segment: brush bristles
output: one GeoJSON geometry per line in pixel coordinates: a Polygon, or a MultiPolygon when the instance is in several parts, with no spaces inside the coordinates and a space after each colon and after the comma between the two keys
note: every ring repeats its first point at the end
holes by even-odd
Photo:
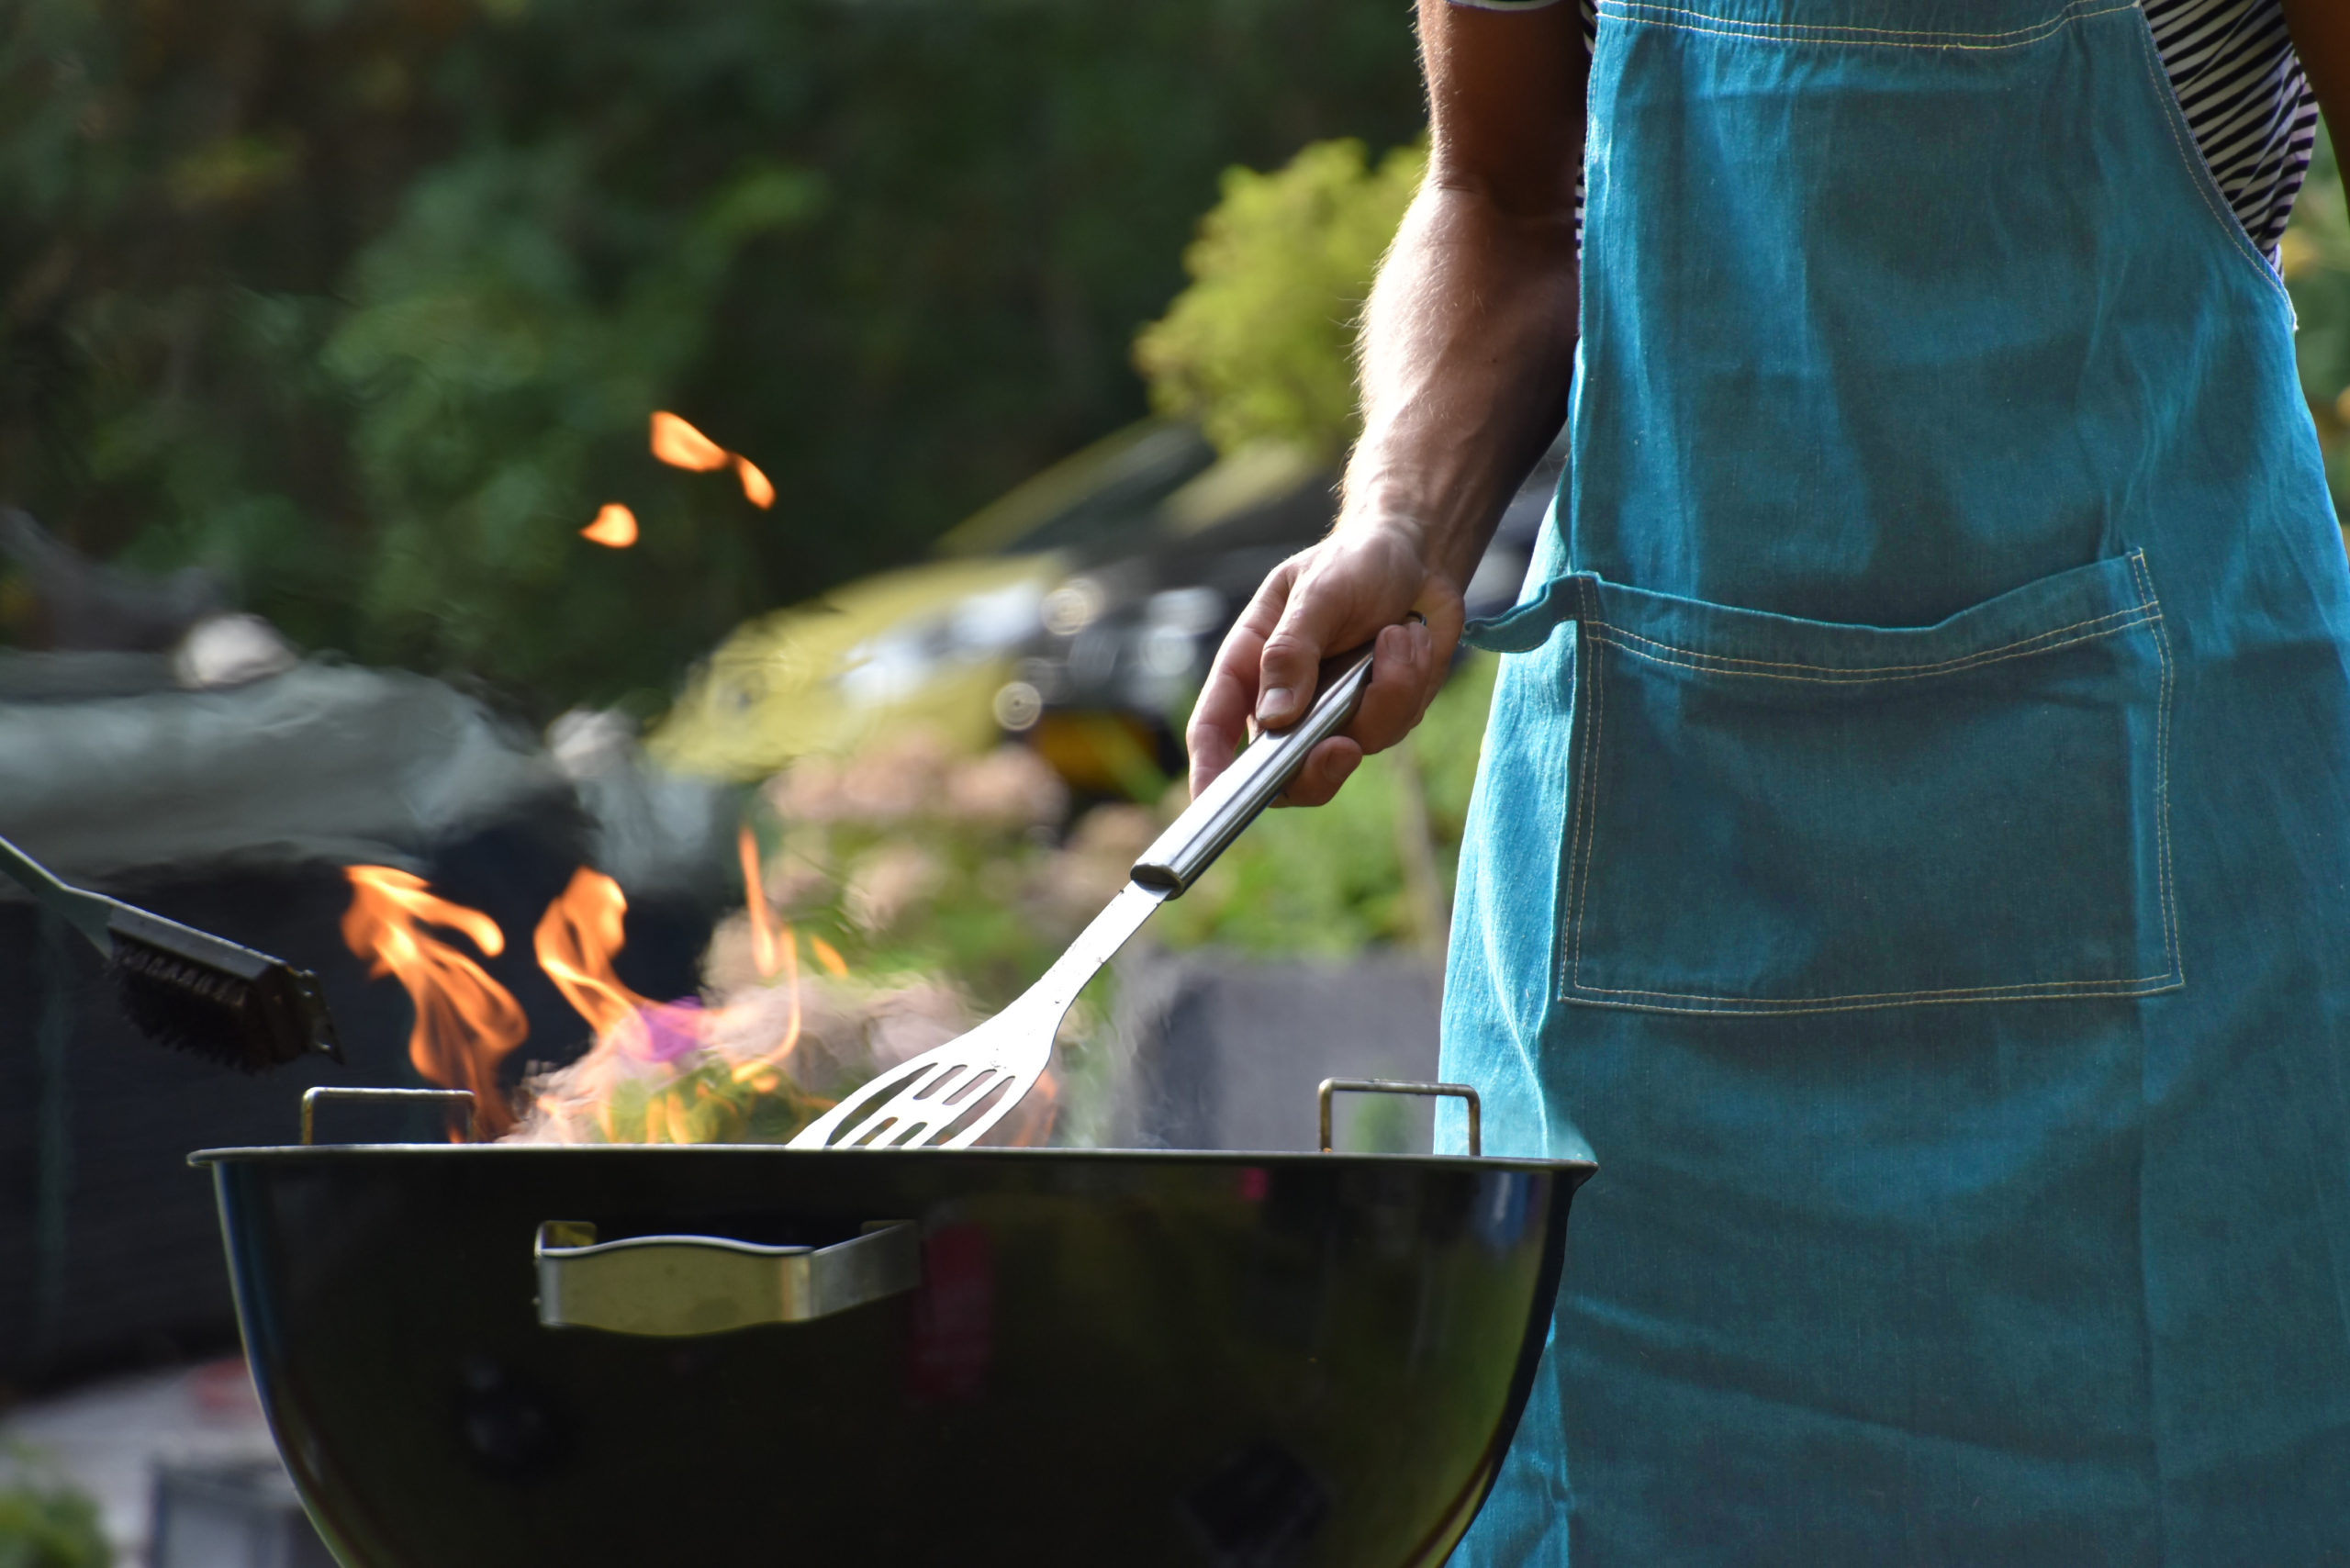
{"type": "Polygon", "coordinates": [[[253,1060],[249,1043],[266,1029],[257,1029],[259,1008],[253,983],[207,969],[137,941],[116,936],[113,973],[121,1005],[135,1025],[155,1042],[191,1052],[225,1066],[254,1072],[269,1062],[253,1060]]]}
{"type": "Polygon", "coordinates": [[[309,977],[275,959],[189,930],[185,939],[170,923],[155,920],[156,935],[171,947],[114,924],[112,973],[123,1008],[139,1030],[161,1044],[188,1051],[222,1065],[256,1074],[295,1059],[315,1049],[334,1053],[334,1034],[309,977]],[[172,948],[193,946],[203,952],[207,962],[172,948]]]}

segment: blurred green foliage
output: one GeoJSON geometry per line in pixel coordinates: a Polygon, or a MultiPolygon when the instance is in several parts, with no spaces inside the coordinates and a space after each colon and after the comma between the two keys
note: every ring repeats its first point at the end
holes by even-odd
{"type": "Polygon", "coordinates": [[[2299,320],[2296,346],[2301,379],[2326,458],[2337,511],[2350,504],[2350,206],[2346,206],[2342,173],[2329,139],[2322,129],[2311,172],[2279,252],[2299,320]]]}
{"type": "Polygon", "coordinates": [[[299,640],[376,660],[483,674],[541,710],[637,693],[644,703],[744,616],[920,554],[936,532],[1052,459],[1141,412],[1128,341],[1179,287],[1178,255],[1221,172],[1342,130],[1395,143],[1415,134],[1421,113],[1406,15],[1334,0],[22,0],[0,13],[0,498],[26,504],[87,552],[148,566],[210,565],[299,640]],[[644,420],[668,407],[764,468],[782,494],[770,513],[750,508],[729,476],[665,469],[646,454],[644,420]],[[616,553],[576,536],[603,502],[633,508],[643,542],[616,553]]]}
{"type": "Polygon", "coordinates": [[[1216,447],[1227,453],[1257,440],[1277,440],[1302,445],[1327,464],[1341,457],[1358,429],[1352,353],[1357,323],[1373,275],[1425,172],[1427,152],[1421,142],[1393,149],[1374,166],[1360,141],[1349,139],[1311,144],[1270,174],[1237,167],[1225,173],[1222,199],[1206,216],[1183,261],[1193,283],[1136,339],[1135,357],[1159,413],[1197,420],[1216,447]]]}
{"type": "Polygon", "coordinates": [[[109,1568],[115,1558],[101,1527],[98,1508],[92,1497],[21,1461],[0,1479],[0,1568],[109,1568]]]}

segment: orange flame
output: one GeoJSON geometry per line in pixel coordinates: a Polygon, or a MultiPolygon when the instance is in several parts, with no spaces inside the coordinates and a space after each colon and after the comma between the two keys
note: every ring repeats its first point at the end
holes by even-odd
{"type": "Polygon", "coordinates": [[[470,958],[420,928],[429,925],[451,930],[469,939],[487,958],[500,955],[506,944],[501,930],[487,914],[438,897],[421,878],[388,867],[353,866],[345,868],[354,894],[341,923],[342,936],[352,954],[371,961],[370,976],[396,978],[409,996],[417,1014],[409,1043],[410,1058],[420,1074],[433,1083],[474,1092],[479,1127],[487,1137],[499,1137],[513,1125],[513,1113],[498,1088],[498,1064],[528,1036],[528,1022],[512,995],[470,958]]]}
{"type": "Polygon", "coordinates": [[[612,548],[626,548],[635,543],[639,536],[638,522],[630,508],[616,502],[604,505],[591,522],[581,531],[581,535],[592,542],[612,548]]]}
{"type": "Polygon", "coordinates": [[[738,831],[738,851],[744,885],[746,910],[751,932],[755,964],[762,980],[774,975],[778,962],[771,914],[765,893],[755,837],[748,823],[744,823],[738,831]]]}
{"type": "Polygon", "coordinates": [[[788,1059],[800,1040],[803,1025],[803,1002],[800,975],[797,937],[789,925],[784,926],[780,952],[789,1003],[786,1026],[777,1045],[765,1054],[735,1066],[731,1076],[736,1083],[750,1081],[763,1092],[771,1092],[777,1068],[788,1059]]]}
{"type": "MultiPolygon", "coordinates": [[[[775,970],[780,991],[762,985],[722,1003],[706,1006],[699,998],[661,1004],[635,992],[618,978],[611,960],[624,944],[626,899],[612,879],[582,867],[540,921],[533,936],[536,958],[554,985],[596,1030],[596,1041],[585,1056],[532,1080],[532,1117],[517,1135],[535,1142],[691,1144],[728,1138],[764,1114],[736,1085],[762,1097],[786,1090],[786,1075],[778,1069],[802,1041],[805,1025],[797,936],[765,906],[755,837],[746,831],[738,836],[746,898],[763,968],[775,970]]],[[[797,1090],[789,1089],[796,1103],[829,1104],[797,1090]]]]}
{"type": "Polygon", "coordinates": [[[730,454],[684,419],[666,411],[655,411],[650,418],[650,450],[664,464],[691,471],[708,473],[726,466],[730,454]]]}
{"type": "Polygon", "coordinates": [[[762,510],[771,509],[777,493],[772,484],[759,468],[746,458],[737,455],[733,460],[745,497],[755,506],[762,510]]]}
{"type": "Polygon", "coordinates": [[[1006,1123],[1013,1129],[1006,1141],[1013,1147],[1037,1147],[1046,1141],[1057,1120],[1058,1110],[1058,1085],[1055,1074],[1048,1069],[1037,1079],[1021,1105],[1008,1114],[1006,1123]]]}
{"type": "Polygon", "coordinates": [[[650,1055],[653,1047],[646,1018],[658,1014],[667,1025],[692,1030],[696,1018],[690,1009],[658,1003],[632,991],[619,980],[611,960],[625,944],[626,896],[612,878],[585,867],[576,869],[565,891],[550,904],[534,931],[533,950],[538,962],[563,996],[601,1037],[611,1036],[643,1055],[650,1055]]]}

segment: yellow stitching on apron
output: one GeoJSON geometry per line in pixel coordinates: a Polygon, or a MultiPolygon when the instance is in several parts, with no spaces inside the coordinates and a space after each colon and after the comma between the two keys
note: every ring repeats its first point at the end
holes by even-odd
{"type": "Polygon", "coordinates": [[[1949,1005],[2102,996],[2126,998],[2154,994],[2184,987],[2182,978],[2163,976],[2154,983],[2125,982],[2052,982],[2045,987],[2021,988],[2002,995],[1981,995],[1950,992],[1888,993],[1885,1000],[1870,1000],[1828,1004],[1798,1000],[1784,1003],[1743,1002],[1729,1006],[1693,1007],[1609,1000],[1606,995],[1566,994],[1558,1000],[1599,1007],[1692,1015],[1761,1015],[1780,1016],[1873,1010],[1889,1007],[1933,1004],[1949,1005]]]}
{"type": "Polygon", "coordinates": [[[1986,51],[2012,50],[2042,41],[2080,21],[2137,8],[2137,0],[2086,11],[2073,6],[2048,21],[2005,32],[1953,33],[1747,21],[1638,0],[1598,0],[1596,14],[1633,24],[1753,41],[1841,44],[1851,47],[1986,51]],[[1692,26],[1693,21],[1715,24],[1709,27],[1692,26]],[[1684,17],[1691,21],[1659,19],[1684,17]]]}
{"type": "Polygon", "coordinates": [[[2168,970],[2155,975],[2108,980],[2058,980],[2022,982],[1967,988],[1843,994],[1812,998],[1749,998],[1723,993],[1683,993],[1631,988],[1606,988],[1578,985],[1578,989],[1603,996],[1646,996],[1723,1002],[1726,1006],[1687,1011],[1779,1011],[1809,1009],[1822,1003],[1875,1004],[1906,998],[1952,1000],[1972,997],[1990,1000],[2009,999],[2019,993],[2041,996],[2076,994],[2105,994],[2175,980],[2168,970]]]}
{"type": "MultiPolygon", "coordinates": [[[[1599,0],[1595,13],[1628,24],[1755,42],[1831,44],[1847,47],[2004,51],[2045,40],[2079,22],[2141,9],[2137,0],[2091,10],[2070,8],[2051,21],[2001,33],[1963,34],[1741,21],[1680,7],[1651,4],[1645,0],[1599,0]],[[1693,20],[1715,24],[1708,27],[1692,26],[1693,20]]],[[[2199,151],[2190,151],[2180,141],[2176,115],[2165,110],[2163,118],[2176,150],[2185,162],[2199,199],[2226,230],[2232,247],[2256,267],[2269,288],[2293,312],[2289,293],[2267,259],[2255,247],[2231,208],[2214,203],[2210,173],[2199,151]]],[[[2137,27],[2142,60],[2156,90],[2175,105],[2177,95],[2161,66],[2148,26],[2137,27]]]]}
{"type": "Polygon", "coordinates": [[[1934,998],[1994,997],[2019,992],[2044,995],[2109,992],[2119,988],[2134,988],[2177,980],[2174,969],[2152,975],[2112,980],[2026,981],[1978,987],[1788,998],[1750,998],[1729,993],[1685,993],[1635,988],[1604,988],[1575,982],[1577,990],[1606,996],[1648,996],[1725,1002],[1729,1006],[1702,1011],[1779,1010],[1808,1008],[1816,1003],[1870,1003],[1902,998],[1934,998]]]}
{"type": "MultiPolygon", "coordinates": [[[[1581,771],[1585,785],[1574,805],[1578,815],[1570,961],[1559,1000],[1624,1008],[1696,1014],[1782,1014],[1868,1010],[1884,1006],[2152,994],[2185,985],[2178,950],[2168,831],[2167,733],[2172,666],[2160,606],[2144,566],[2143,548],[2126,554],[2142,599],[2136,609],[2114,613],[2138,615],[2141,619],[2058,646],[2101,639],[2141,625],[2154,626],[2162,677],[2158,707],[2156,812],[2159,884],[2164,914],[2165,970],[2154,975],[2100,980],[2054,980],[1926,991],[1851,993],[1815,998],[1749,998],[1722,993],[1685,993],[1633,988],[1606,988],[1588,985],[1580,980],[1580,936],[1586,906],[1588,873],[1595,848],[1599,777],[1595,765],[1604,711],[1604,675],[1599,655],[1592,656],[1593,724],[1581,771]],[[1719,1003],[1706,1007],[1673,1007],[1656,1002],[1610,1002],[1610,997],[1638,997],[1719,1003]]],[[[1618,630],[1596,620],[1593,579],[1584,577],[1577,584],[1587,612],[1583,624],[1618,630]]],[[[1662,664],[1678,664],[1598,636],[1591,641],[1662,664]]],[[[1805,677],[1755,676],[1759,678],[1806,680],[1805,677]]],[[[1998,662],[2030,655],[2005,653],[1998,662]]]]}
{"type": "MultiPolygon", "coordinates": [[[[2165,629],[2157,624],[2155,633],[2163,677],[2158,708],[2156,805],[2158,864],[2169,972],[2184,984],[2183,963],[2175,904],[2175,879],[2171,860],[2167,786],[2168,736],[2173,685],[2173,666],[2165,629]]],[[[2129,555],[2146,603],[2158,604],[2142,550],[2135,550],[2129,555]]]]}
{"type": "Polygon", "coordinates": [[[2206,208],[2221,225],[2234,252],[2252,262],[2267,286],[2284,303],[2288,318],[2298,324],[2298,317],[2288,289],[2269,261],[2254,246],[2241,221],[2224,201],[2216,199],[2216,181],[2200,150],[2188,148],[2181,139],[2179,127],[2184,116],[2154,40],[2150,25],[2143,22],[2135,30],[2141,61],[2157,95],[2155,108],[2188,174],[2189,182],[2206,208]]]}
{"type": "MultiPolygon", "coordinates": [[[[1605,655],[1597,640],[1594,640],[1588,657],[1594,698],[1592,728],[1584,751],[1584,787],[1574,804],[1579,814],[1581,842],[1573,896],[1573,926],[1571,937],[1571,969],[1562,979],[1570,991],[1580,987],[1580,938],[1585,910],[1588,876],[1595,834],[1598,748],[1604,711],[1605,655]]],[[[1584,599],[1587,611],[1595,613],[1595,599],[1591,578],[1580,579],[1580,596],[1584,599]]]]}
{"type": "MultiPolygon", "coordinates": [[[[2015,653],[2000,653],[1957,662],[1949,667],[1919,673],[1879,675],[1859,670],[1846,676],[1804,676],[1759,671],[1721,669],[1699,661],[1713,656],[1652,644],[1688,657],[1674,658],[1624,644],[1612,634],[1594,638],[1623,648],[1628,654],[1662,665],[1686,668],[1728,678],[1748,678],[1834,685],[1859,686],[1936,678],[1940,676],[1965,673],[2000,662],[2036,656],[2066,647],[2104,639],[2161,620],[2159,612],[2132,611],[2136,618],[2109,629],[2015,653]]],[[[1598,627],[1603,633],[1630,635],[1605,622],[1586,622],[1585,627],[1598,627]]]]}
{"type": "Polygon", "coordinates": [[[2081,17],[2106,15],[2115,10],[2134,8],[2138,0],[2085,12],[2071,5],[2057,16],[2025,27],[1993,32],[1942,32],[1930,29],[1894,29],[1850,25],[1757,21],[1721,16],[1687,7],[1657,4],[1652,0],[1598,0],[1597,8],[1600,12],[1641,10],[1714,22],[1726,26],[1784,33],[1830,33],[1895,39],[1956,39],[1987,42],[2018,39],[2060,28],[2081,17]]]}
{"type": "MultiPolygon", "coordinates": [[[[1661,642],[1593,617],[1590,623],[1658,649],[1724,664],[1750,666],[1759,670],[1809,670],[1860,678],[1890,678],[1901,672],[1918,672],[1912,678],[1989,660],[1989,656],[2017,651],[2016,657],[2041,651],[2030,649],[2030,644],[2125,617],[2143,618],[2150,606],[2143,602],[2135,606],[1942,661],[1912,665],[1841,666],[1739,658],[1661,642]]],[[[2125,626],[2117,626],[2109,629],[2109,633],[2129,629],[2125,626]]],[[[1744,672],[1721,671],[1726,675],[1744,672]]]]}

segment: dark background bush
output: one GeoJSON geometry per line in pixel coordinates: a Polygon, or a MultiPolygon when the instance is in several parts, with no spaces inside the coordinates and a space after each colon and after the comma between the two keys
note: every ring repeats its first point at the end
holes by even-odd
{"type": "MultiPolygon", "coordinates": [[[[1143,411],[1128,341],[1180,287],[1181,249],[1227,164],[1273,165],[1321,135],[1405,141],[1421,120],[1406,6],[1321,0],[21,0],[0,14],[0,487],[88,553],[155,568],[205,564],[300,641],[375,661],[483,675],[541,713],[580,700],[657,700],[679,668],[744,615],[919,554],[938,531],[1044,464],[1143,411]],[[772,512],[755,511],[727,477],[662,468],[644,451],[652,409],[671,408],[762,465],[782,493],[772,512]],[[643,543],[607,553],[576,536],[605,500],[637,510],[643,543]]],[[[20,644],[42,637],[26,592],[0,586],[0,625],[20,644]]]]}

